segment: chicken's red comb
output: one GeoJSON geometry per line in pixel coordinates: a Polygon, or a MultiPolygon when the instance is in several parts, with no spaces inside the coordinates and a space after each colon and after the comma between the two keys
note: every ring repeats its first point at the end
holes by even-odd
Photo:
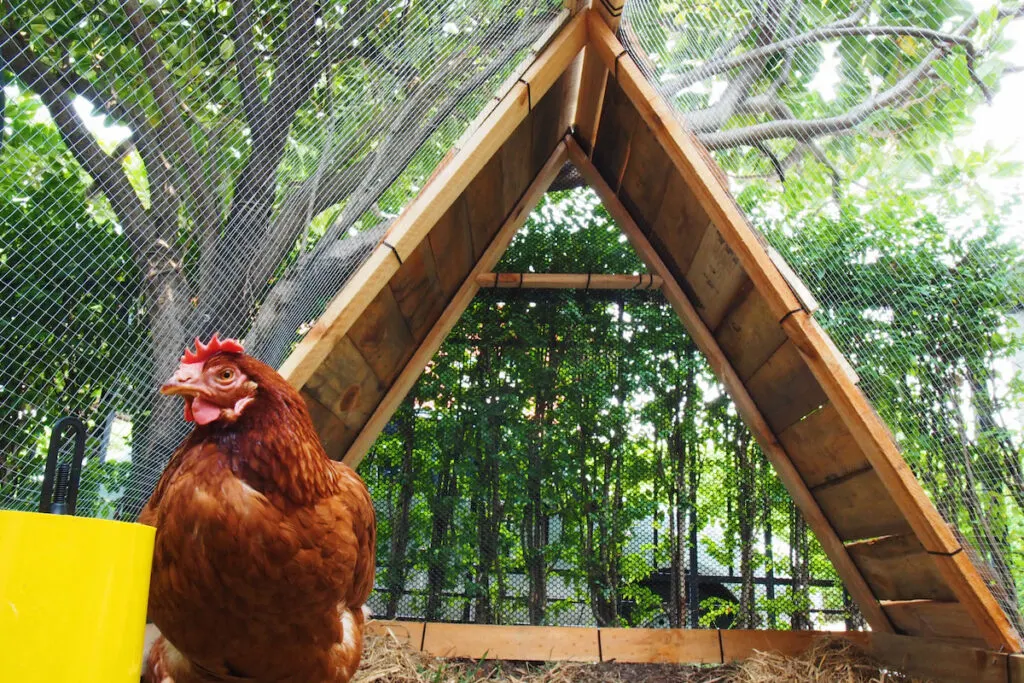
{"type": "Polygon", "coordinates": [[[186,348],[185,352],[181,359],[182,363],[197,363],[204,362],[214,355],[221,352],[234,353],[244,353],[244,347],[235,339],[231,339],[219,340],[218,333],[214,333],[209,343],[204,345],[197,336],[195,340],[196,351],[186,348]]]}

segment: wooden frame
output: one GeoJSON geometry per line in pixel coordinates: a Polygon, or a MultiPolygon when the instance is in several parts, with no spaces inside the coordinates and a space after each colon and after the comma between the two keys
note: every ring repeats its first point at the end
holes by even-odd
{"type": "Polygon", "coordinates": [[[979,683],[1022,683],[1024,679],[1024,657],[954,645],[942,641],[869,632],[780,631],[727,629],[668,629],[514,626],[375,620],[367,623],[367,630],[378,636],[394,638],[411,649],[435,657],[504,660],[693,664],[723,664],[748,658],[756,651],[768,651],[796,657],[823,638],[846,641],[859,647],[884,665],[936,681],[975,681],[979,683]]]}
{"type": "Polygon", "coordinates": [[[684,130],[613,34],[615,19],[599,10],[584,10],[565,23],[465,142],[465,146],[445,161],[284,364],[280,372],[303,392],[312,410],[336,418],[333,429],[346,431],[337,448],[351,466],[358,464],[480,286],[578,286],[585,276],[592,288],[612,287],[617,276],[490,273],[515,233],[567,159],[571,159],[598,193],[654,277],[723,383],[875,631],[940,635],[1020,653],[1020,639],[970,560],[901,457],[891,435],[858,388],[856,375],[811,315],[817,303],[784,262],[764,245],[733,201],[706,152],[684,130]],[[698,231],[690,250],[686,264],[666,251],[665,233],[645,232],[651,218],[622,181],[629,159],[650,159],[656,147],[661,170],[671,169],[678,196],[684,189],[700,209],[684,213],[698,231]],[[477,185],[478,195],[505,201],[477,203],[477,210],[487,209],[488,231],[452,232],[447,248],[471,245],[461,268],[449,271],[443,294],[422,295],[416,277],[435,268],[435,254],[423,255],[433,227],[466,208],[464,192],[477,185]],[[843,427],[844,448],[857,448],[859,460],[842,481],[811,481],[815,450],[806,446],[820,424],[843,427]],[[900,592],[879,582],[879,550],[887,539],[923,561],[916,575],[934,583],[922,597],[921,591],[900,592]],[[747,320],[766,330],[755,362],[731,364],[729,351],[752,337],[722,336],[721,330],[740,295],[757,294],[747,320]],[[888,517],[875,524],[842,510],[863,510],[864,490],[884,498],[888,517]],[[335,348],[347,344],[359,365],[335,365],[313,377],[335,348]],[[344,396],[320,394],[310,379],[321,380],[344,374],[344,396]],[[604,150],[607,120],[613,135],[625,145],[594,158],[594,144],[604,150]],[[547,135],[520,164],[522,141],[531,142],[531,126],[547,135]],[[391,315],[378,327],[363,324],[370,310],[391,315]],[[575,112],[576,127],[542,164],[575,112]],[[704,279],[696,285],[678,270],[695,264],[704,279]],[[722,282],[717,301],[701,300],[713,282],[722,282]],[[573,81],[579,53],[585,49],[581,81],[573,81]],[[393,284],[404,262],[404,286],[393,284]],[[414,317],[422,301],[435,308],[414,317]],[[350,393],[359,410],[345,408],[350,393]],[[646,134],[646,158],[643,145],[632,140],[646,134]],[[401,348],[380,341],[400,338],[401,348]],[[601,118],[607,89],[608,116],[601,118]],[[850,491],[862,493],[853,506],[850,491]],[[550,89],[559,96],[541,100],[550,89]]]}
{"type": "Polygon", "coordinates": [[[476,275],[476,283],[481,288],[514,289],[551,289],[642,290],[661,289],[663,282],[662,276],[646,273],[634,275],[628,274],[593,274],[579,273],[565,274],[543,273],[496,273],[486,272],[476,275]]]}

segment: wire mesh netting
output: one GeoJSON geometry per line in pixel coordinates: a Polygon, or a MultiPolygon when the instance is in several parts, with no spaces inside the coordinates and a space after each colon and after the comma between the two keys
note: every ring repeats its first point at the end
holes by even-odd
{"type": "MultiPolygon", "coordinates": [[[[660,292],[638,289],[621,291],[491,289],[480,292],[360,467],[377,506],[381,539],[377,588],[370,606],[381,616],[490,623],[701,627],[844,628],[861,624],[832,567],[697,348],[660,292]]],[[[574,190],[546,201],[517,236],[497,268],[498,272],[645,273],[645,268],[590,191],[574,190]]]]}
{"type": "MultiPolygon", "coordinates": [[[[78,514],[133,519],[185,429],[178,403],[155,396],[192,335],[245,336],[249,352],[277,365],[511,73],[531,54],[531,44],[561,15],[556,0],[451,3],[274,1],[69,3],[17,0],[4,6],[0,32],[5,120],[0,190],[0,508],[35,509],[49,427],[60,415],[79,415],[91,430],[78,514]]],[[[969,542],[1002,605],[1018,616],[1024,589],[1024,468],[1022,464],[1022,304],[1019,148],[1006,136],[1015,123],[1013,34],[1022,14],[1018,5],[904,0],[727,2],[628,0],[620,36],[660,92],[727,170],[741,207],[820,299],[818,317],[844,352],[938,508],[969,542]]],[[[483,293],[363,465],[382,520],[378,612],[452,619],[533,623],[730,623],[768,626],[858,624],[826,560],[675,319],[655,292],[530,294],[483,293]]],[[[508,271],[631,272],[640,266],[586,193],[550,202],[502,263],[508,271]],[[595,237],[582,240],[570,230],[597,225],[595,237]]]]}
{"type": "Polygon", "coordinates": [[[504,80],[534,51],[533,42],[564,15],[554,0],[460,3],[427,7],[387,3],[229,2],[137,3],[132,0],[96,6],[26,1],[10,3],[1,24],[7,134],[4,140],[0,245],[2,333],[0,337],[0,507],[35,509],[48,427],[62,414],[83,416],[92,430],[78,514],[135,517],[185,430],[179,407],[156,397],[156,389],[174,368],[185,344],[196,335],[246,336],[248,351],[277,366],[303,330],[374,248],[384,229],[475,117],[489,105],[504,80]]]}
{"type": "Polygon", "coordinates": [[[966,540],[989,586],[1019,626],[1024,588],[1024,477],[1019,382],[1022,365],[1020,320],[1024,294],[1021,245],[1024,240],[1024,217],[1018,207],[1020,154],[1011,118],[1020,106],[1015,60],[1022,54],[1009,38],[1019,36],[1023,7],[1015,3],[965,2],[871,2],[805,3],[800,0],[766,0],[762,2],[730,2],[723,6],[626,2],[622,35],[632,55],[684,124],[708,147],[733,181],[733,190],[749,218],[782,254],[823,305],[816,316],[857,370],[860,386],[895,433],[904,455],[943,515],[966,540]]]}

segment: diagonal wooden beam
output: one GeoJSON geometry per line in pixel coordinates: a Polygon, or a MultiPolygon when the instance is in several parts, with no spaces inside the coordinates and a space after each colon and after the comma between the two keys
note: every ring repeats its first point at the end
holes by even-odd
{"type": "Polygon", "coordinates": [[[662,291],[733,400],[736,407],[815,534],[850,594],[857,603],[872,629],[879,632],[894,632],[891,623],[842,542],[765,420],[740,378],[680,285],[620,200],[575,140],[569,137],[567,141],[570,159],[590,186],[596,191],[607,211],[621,228],[640,257],[651,271],[663,278],[662,291]]]}
{"type": "MultiPolygon", "coordinates": [[[[598,127],[608,74],[608,69],[594,48],[588,46],[584,55],[575,121],[576,136],[588,154],[592,153],[598,127]]],[[[625,0],[593,0],[593,7],[590,12],[614,33],[620,26],[625,0]]]]}
{"type": "Polygon", "coordinates": [[[777,320],[801,308],[801,303],[788,286],[784,277],[772,262],[755,233],[719,178],[712,162],[697,140],[684,130],[674,113],[655,91],[639,68],[608,26],[592,12],[588,22],[588,54],[592,51],[599,57],[636,108],[640,116],[667,154],[735,254],[777,320]]]}
{"type": "Polygon", "coordinates": [[[517,203],[447,306],[386,393],[345,454],[344,462],[354,468],[358,466],[385,426],[413,386],[480,288],[478,276],[492,270],[506,250],[515,234],[522,226],[567,160],[566,143],[561,141],[517,203]]]}
{"type": "Polygon", "coordinates": [[[438,172],[393,224],[386,237],[328,306],[325,311],[282,366],[279,371],[294,387],[301,388],[324,361],[330,352],[398,270],[401,261],[412,252],[528,114],[533,103],[538,102],[570,65],[587,41],[585,11],[572,18],[537,58],[459,153],[438,172]]]}

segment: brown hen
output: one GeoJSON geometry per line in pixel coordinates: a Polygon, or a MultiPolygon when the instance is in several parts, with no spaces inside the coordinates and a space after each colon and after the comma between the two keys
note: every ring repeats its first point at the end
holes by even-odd
{"type": "Polygon", "coordinates": [[[143,679],[152,683],[186,683],[214,681],[255,681],[271,683],[338,683],[348,681],[357,669],[362,650],[363,606],[373,586],[375,559],[375,515],[366,486],[351,468],[327,458],[301,396],[272,368],[246,354],[235,340],[219,341],[215,335],[207,347],[197,342],[197,352],[187,351],[173,377],[161,388],[162,393],[184,396],[186,418],[197,425],[172,457],[138,521],[157,527],[148,613],[162,634],[149,651],[143,679]]]}

